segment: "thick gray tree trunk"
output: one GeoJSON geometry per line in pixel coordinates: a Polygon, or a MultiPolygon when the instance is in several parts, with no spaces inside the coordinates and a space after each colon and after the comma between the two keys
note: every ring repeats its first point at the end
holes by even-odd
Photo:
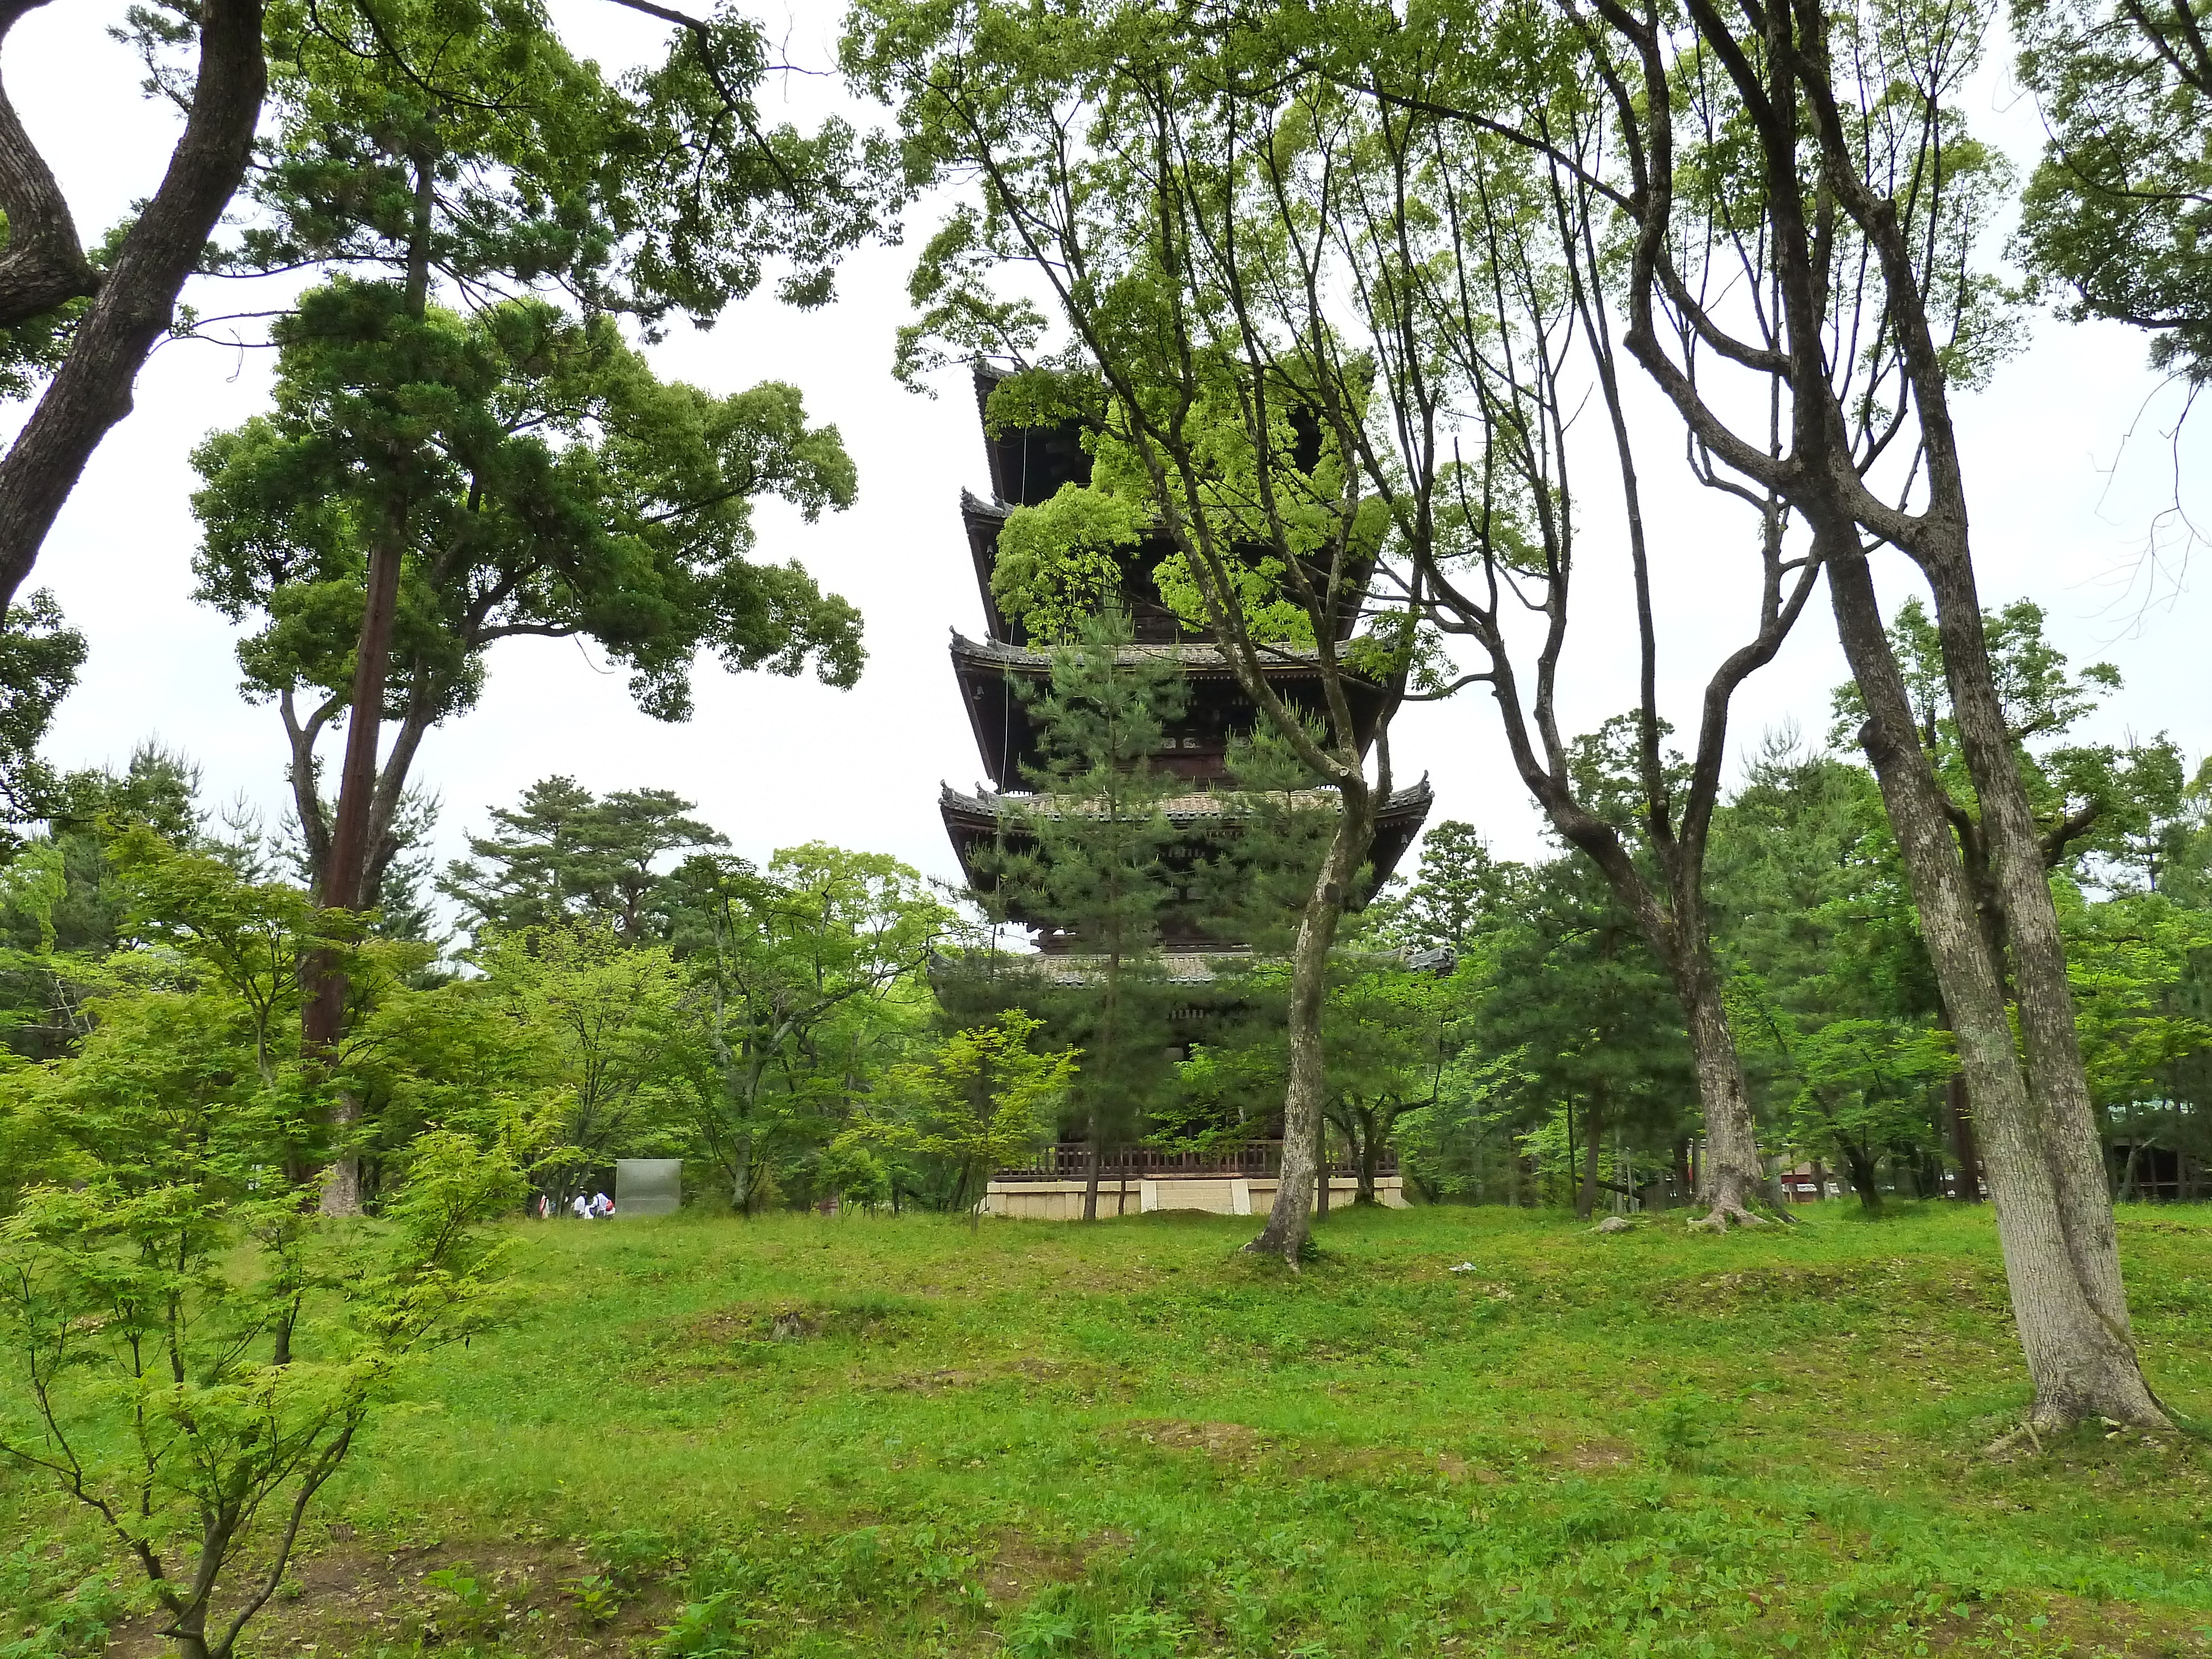
{"type": "MultiPolygon", "coordinates": [[[[1914,730],[1910,703],[1882,627],[1870,574],[1852,536],[1829,539],[1828,576],[1840,635],[1869,715],[1860,738],[1878,778],[1952,1024],[1996,1218],[2015,1320],[2034,1389],[2030,1425],[2056,1429],[2093,1415],[2147,1426],[2169,1426],[2142,1376],[2129,1331],[2110,1206],[2100,1158],[2092,1202],[2080,1191],[2081,1140],[2094,1141],[2084,1090],[2057,1089],[2059,1111],[2035,1098],[2014,1036],[1998,964],[1991,959],[1932,768],[1914,730]],[[2081,1121],[2067,1123],[2065,1109],[2078,1092],[2081,1121]]],[[[2053,1070],[2054,1048],[2074,1041],[2070,1002],[2063,1009],[2063,1034],[2045,995],[2031,1010],[2023,992],[2021,1025],[2032,1062],[2040,1044],[2046,1081],[2053,1070]]],[[[2043,909],[2051,905],[2039,854],[2033,880],[2043,909]]],[[[2034,909],[2008,876],[2007,901],[2034,909]]]]}
{"type": "Polygon", "coordinates": [[[1686,1019],[1705,1131],[1706,1148],[1697,1197],[1707,1214],[1693,1225],[1723,1232],[1729,1224],[1759,1225],[1765,1222],[1751,1206],[1764,1182],[1753,1110],[1724,1003],[1720,975],[1700,924],[1693,933],[1679,929],[1670,965],[1686,1019]]]}
{"type": "Polygon", "coordinates": [[[1285,1104],[1280,1173],[1267,1226],[1245,1249],[1254,1253],[1277,1255],[1295,1267],[1309,1237],[1317,1173],[1317,1149],[1328,1080],[1322,1030],[1328,951],[1373,836],[1374,803],[1364,780],[1340,789],[1341,811],[1299,924],[1291,957],[1292,975],[1286,1020],[1290,1063],[1285,1104]]]}
{"type": "Polygon", "coordinates": [[[2126,1351],[2135,1391],[2160,1419],[2135,1365],[2111,1194],[2077,1030],[2063,943],[2040,834],[2036,827],[1990,665],[1963,525],[1945,557],[1922,557],[1936,604],[1937,623],[1961,744],[1975,789],[2012,950],[2012,974],[2030,1103],[2071,1267],[2097,1318],[2126,1351]]]}

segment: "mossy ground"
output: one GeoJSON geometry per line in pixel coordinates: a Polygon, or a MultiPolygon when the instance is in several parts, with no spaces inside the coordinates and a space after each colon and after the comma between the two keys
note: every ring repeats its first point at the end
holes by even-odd
{"type": "MultiPolygon", "coordinates": [[[[520,1226],[515,1322],[416,1374],[325,1504],[310,1559],[248,1643],[256,1653],[773,1656],[1012,1654],[1018,1659],[1164,1659],[1178,1655],[2212,1654],[2212,1443],[2087,1429],[2008,1463],[1982,1455],[2027,1397],[1987,1210],[1910,1206],[1874,1224],[1835,1204],[1802,1212],[1802,1224],[1711,1239],[1661,1218],[1612,1238],[1553,1215],[1486,1208],[1337,1214],[1300,1275],[1237,1254],[1251,1221],[1166,1215],[1085,1225],[794,1216],[750,1222],[707,1217],[520,1226]]],[[[0,1520],[24,1547],[0,1555],[0,1654],[64,1652],[108,1624],[113,1653],[160,1652],[149,1624],[83,1580],[101,1570],[98,1540],[19,1475],[3,1474],[0,1520]]],[[[2123,1214],[2123,1243],[2147,1367],[2167,1400],[2212,1411],[2212,1213],[2140,1209],[2123,1214]]]]}

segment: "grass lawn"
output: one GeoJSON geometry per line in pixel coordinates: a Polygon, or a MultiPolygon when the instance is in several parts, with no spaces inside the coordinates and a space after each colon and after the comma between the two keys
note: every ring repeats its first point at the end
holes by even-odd
{"type": "MultiPolygon", "coordinates": [[[[1609,1238],[1552,1215],[1488,1208],[1337,1214],[1320,1230],[1322,1254],[1300,1276],[1236,1255],[1251,1220],[1158,1215],[1095,1225],[787,1217],[750,1222],[703,1217],[520,1225],[516,1322],[416,1373],[326,1503],[311,1557],[248,1641],[256,1653],[801,1656],[970,1654],[1142,1659],[1190,1655],[2212,1654],[2212,1443],[2089,1431],[2002,1465],[1980,1455],[2027,1400],[1989,1213],[1929,1205],[1871,1224],[1831,1204],[1793,1228],[1710,1239],[1662,1221],[1609,1238]]],[[[151,1625],[83,1579],[100,1567],[98,1540],[16,1474],[0,1477],[0,1656],[67,1652],[108,1623],[111,1654],[161,1653],[151,1625]]],[[[2124,1212],[2121,1237],[2147,1366],[2165,1398],[2212,1416],[2212,1214],[2124,1212]]]]}

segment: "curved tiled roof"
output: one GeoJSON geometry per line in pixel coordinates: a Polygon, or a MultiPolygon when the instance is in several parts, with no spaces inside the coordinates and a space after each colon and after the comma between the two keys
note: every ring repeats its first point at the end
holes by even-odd
{"type": "MultiPolygon", "coordinates": [[[[1171,643],[1138,643],[1118,647],[1115,657],[1119,665],[1162,659],[1177,661],[1187,672],[1234,673],[1228,653],[1218,644],[1198,641],[1171,643]]],[[[953,656],[958,661],[995,665],[1026,672],[1049,673],[1053,654],[993,640],[976,641],[962,635],[956,627],[951,631],[953,656]]],[[[1268,665],[1294,671],[1317,668],[1318,652],[1311,646],[1271,646],[1265,647],[1268,665]]]]}
{"type": "MultiPolygon", "coordinates": [[[[1056,813],[1045,797],[1023,794],[972,794],[955,790],[947,783],[942,786],[940,806],[947,815],[962,814],[983,823],[995,823],[1010,803],[1022,810],[1042,814],[1056,813]]],[[[1219,791],[1203,791],[1168,798],[1158,805],[1171,823],[1191,823],[1228,817],[1249,810],[1244,792],[1226,789],[1219,791]]],[[[1424,815],[1433,800],[1433,792],[1425,775],[1416,785],[1394,792],[1378,808],[1378,819],[1424,815]]],[[[1319,788],[1293,792],[1293,798],[1302,805],[1321,805],[1332,798],[1334,791],[1319,788]]]]}

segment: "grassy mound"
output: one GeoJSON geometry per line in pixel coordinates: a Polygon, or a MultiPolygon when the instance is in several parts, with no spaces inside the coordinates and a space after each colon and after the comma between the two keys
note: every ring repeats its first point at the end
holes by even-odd
{"type": "MultiPolygon", "coordinates": [[[[1797,1227],[1710,1239],[1658,1219],[1613,1237],[1533,1212],[1453,1209],[1334,1216],[1302,1275],[1237,1255],[1251,1221],[1169,1216],[1083,1225],[791,1217],[748,1223],[701,1218],[524,1226],[517,1321],[421,1374],[335,1491],[312,1556],[249,1643],[258,1654],[660,1653],[694,1659],[994,1653],[1025,1659],[1159,1659],[1183,1656],[2212,1653],[2212,1445],[2093,1430],[2001,1465],[1981,1455],[2027,1399],[1988,1212],[1909,1207],[1876,1224],[1830,1205],[1797,1227]]],[[[0,1475],[0,1656],[77,1651],[106,1625],[112,1654],[161,1652],[150,1625],[97,1585],[99,1540],[18,1475],[0,1475]]],[[[2163,1395],[2186,1407],[2212,1403],[2212,1216],[2142,1210],[2123,1215],[2122,1239],[2148,1366],[2163,1395]]]]}

